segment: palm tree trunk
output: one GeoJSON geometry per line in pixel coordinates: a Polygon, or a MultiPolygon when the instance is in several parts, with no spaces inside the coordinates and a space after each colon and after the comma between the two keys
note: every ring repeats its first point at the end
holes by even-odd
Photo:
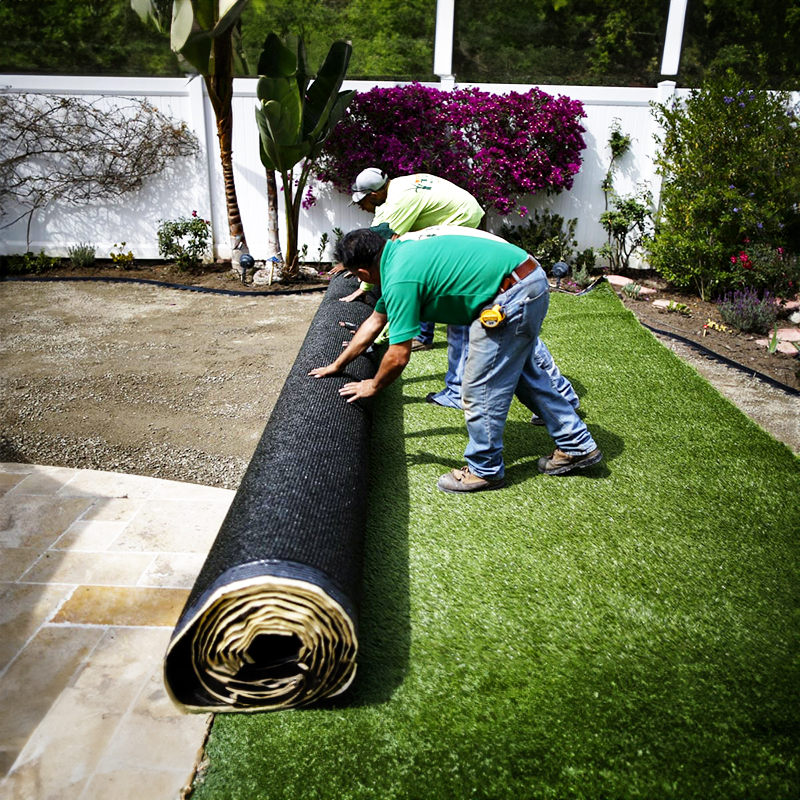
{"type": "Polygon", "coordinates": [[[267,230],[267,240],[268,258],[276,257],[282,260],[282,254],[280,244],[278,222],[279,217],[278,206],[278,194],[276,177],[273,170],[266,170],[267,186],[268,211],[267,230]]]}
{"type": "Polygon", "coordinates": [[[215,113],[225,194],[231,246],[231,259],[233,268],[238,270],[238,265],[241,255],[249,252],[239,209],[235,186],[232,159],[233,127],[232,98],[233,62],[231,33],[216,37],[213,43],[215,70],[214,74],[204,76],[210,100],[215,113]]]}

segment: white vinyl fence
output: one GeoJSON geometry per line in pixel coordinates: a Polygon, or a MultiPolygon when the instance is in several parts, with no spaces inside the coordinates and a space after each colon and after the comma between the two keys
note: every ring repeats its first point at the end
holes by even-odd
{"type": "MultiPolygon", "coordinates": [[[[26,219],[0,230],[0,254],[46,251],[49,255],[66,256],[68,248],[80,243],[94,244],[99,258],[108,257],[112,246],[124,242],[137,258],[158,258],[156,231],[160,220],[189,216],[193,210],[213,223],[215,256],[230,258],[227,218],[214,116],[201,78],[128,78],[0,75],[0,91],[7,93],[42,93],[68,96],[79,95],[90,101],[111,105],[123,98],[145,99],[165,115],[184,121],[200,141],[200,156],[175,160],[167,172],[149,182],[142,190],[111,201],[72,207],[55,203],[36,213],[31,227],[30,242],[26,242],[26,219]]],[[[606,238],[598,219],[605,208],[601,183],[609,166],[610,154],[607,144],[615,119],[624,133],[632,137],[631,151],[621,159],[615,174],[615,190],[622,195],[633,193],[640,184],[648,187],[658,202],[659,182],[654,170],[656,122],[649,103],[666,101],[676,93],[674,82],[667,81],[652,89],[573,86],[541,86],[544,92],[581,101],[586,112],[583,163],[572,190],[553,197],[527,198],[524,202],[531,209],[549,209],[569,220],[576,218],[579,249],[601,246],[606,238]]],[[[254,110],[257,103],[255,77],[234,80],[234,134],[233,155],[237,195],[249,248],[255,259],[267,258],[267,219],[266,176],[260,161],[254,110]]],[[[316,262],[323,233],[333,242],[333,228],[348,230],[369,225],[372,216],[349,204],[349,198],[327,184],[313,185],[318,203],[301,215],[299,244],[308,246],[307,260],[316,262]]],[[[493,93],[523,92],[532,87],[522,85],[480,84],[476,88],[493,93]]],[[[398,83],[347,81],[342,88],[366,91],[376,86],[394,86],[398,83]]],[[[491,214],[488,229],[497,230],[504,219],[491,214]]],[[[330,244],[323,255],[323,260],[331,260],[330,244]]],[[[283,210],[278,217],[283,238],[283,210]]],[[[516,214],[505,219],[520,222],[516,214]]],[[[434,83],[426,85],[443,88],[443,84],[434,83]]]]}

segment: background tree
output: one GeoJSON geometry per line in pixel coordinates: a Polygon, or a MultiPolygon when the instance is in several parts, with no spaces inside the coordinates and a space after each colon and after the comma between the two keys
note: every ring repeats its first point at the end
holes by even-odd
{"type": "Polygon", "coordinates": [[[143,25],[126,0],[96,0],[77,2],[73,0],[1,0],[0,5],[0,72],[60,74],[109,75],[180,75],[184,73],[175,54],[165,47],[163,35],[143,25]]]}
{"type": "MultiPolygon", "coordinates": [[[[454,70],[460,82],[516,82],[539,84],[654,85],[658,80],[670,0],[481,0],[457,0],[454,70]]],[[[321,63],[331,40],[350,39],[354,47],[349,77],[432,80],[436,0],[253,0],[242,10],[242,46],[251,64],[255,64],[267,33],[303,35],[311,63],[321,63]]],[[[17,72],[100,74],[181,74],[181,64],[176,56],[160,48],[157,34],[138,23],[127,0],[1,0],[0,19],[3,47],[0,51],[0,71],[17,72]]],[[[800,89],[800,60],[794,55],[800,35],[800,0],[693,0],[688,5],[678,84],[697,87],[708,72],[730,68],[774,89],[800,89]]],[[[170,0],[148,0],[148,5],[172,7],[170,0]]],[[[168,29],[170,13],[161,14],[168,29]]]]}
{"type": "Polygon", "coordinates": [[[432,79],[433,40],[435,28],[436,0],[295,0],[253,0],[243,14],[243,45],[248,58],[254,63],[268,34],[273,31],[283,40],[289,35],[303,37],[310,64],[322,63],[332,40],[352,41],[353,53],[348,70],[348,78],[432,79]]]}
{"type": "MultiPolygon", "coordinates": [[[[236,194],[232,159],[233,125],[232,99],[233,93],[233,78],[236,72],[246,72],[246,64],[241,53],[240,15],[249,0],[174,0],[170,29],[171,49],[180,54],[203,77],[216,119],[231,244],[232,262],[237,267],[240,256],[248,250],[236,194]]],[[[165,24],[163,5],[153,0],[131,0],[132,7],[144,18],[150,18],[158,27],[165,24]]]]}

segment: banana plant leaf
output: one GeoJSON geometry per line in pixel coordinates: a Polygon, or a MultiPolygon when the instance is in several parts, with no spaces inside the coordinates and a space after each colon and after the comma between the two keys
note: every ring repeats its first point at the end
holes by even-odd
{"type": "Polygon", "coordinates": [[[306,93],[305,105],[303,117],[303,137],[314,139],[318,138],[323,128],[327,123],[329,115],[338,98],[338,93],[347,71],[352,50],[352,45],[344,41],[337,41],[332,45],[327,56],[316,77],[306,93]]]}

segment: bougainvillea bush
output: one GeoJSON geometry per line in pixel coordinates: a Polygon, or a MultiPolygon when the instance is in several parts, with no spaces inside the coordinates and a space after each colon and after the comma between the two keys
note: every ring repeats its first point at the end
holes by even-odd
{"type": "Polygon", "coordinates": [[[663,129],[657,163],[663,182],[661,193],[662,209],[651,251],[651,264],[666,278],[679,286],[692,286],[704,297],[712,288],[716,290],[746,286],[764,288],[780,295],[796,293],[799,274],[796,255],[800,246],[798,203],[800,196],[800,126],[788,93],[749,90],[732,72],[709,79],[700,89],[693,90],[684,102],[654,105],[654,112],[663,129]]]}
{"type": "Polygon", "coordinates": [[[585,147],[581,122],[585,114],[581,103],[562,96],[555,98],[536,88],[523,93],[492,94],[473,88],[446,91],[411,84],[403,87],[377,88],[358,94],[351,104],[349,116],[341,121],[331,136],[320,162],[319,179],[332,182],[342,192],[348,192],[356,175],[367,166],[379,167],[392,176],[426,172],[449,180],[472,193],[484,207],[504,216],[514,211],[525,217],[527,209],[519,203],[523,196],[569,190],[581,165],[581,152],[585,147]]]}

